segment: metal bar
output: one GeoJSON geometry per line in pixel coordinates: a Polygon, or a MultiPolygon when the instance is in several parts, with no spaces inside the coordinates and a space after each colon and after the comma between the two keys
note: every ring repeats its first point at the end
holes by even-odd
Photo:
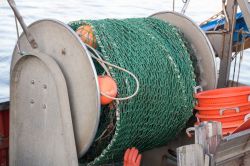
{"type": "MultiPolygon", "coordinates": [[[[235,134],[230,135],[224,138],[217,148],[215,155],[214,153],[214,158],[216,162],[216,165],[226,165],[235,161],[240,158],[246,158],[250,157],[245,155],[250,152],[250,143],[249,145],[250,139],[250,131],[249,129],[235,134]]],[[[249,164],[250,163],[246,164],[249,165],[249,164]]]]}
{"type": "Polygon", "coordinates": [[[220,31],[205,31],[206,34],[223,34],[227,32],[228,31],[222,30],[218,30],[220,31]]]}
{"type": "Polygon", "coordinates": [[[17,8],[14,0],[8,0],[8,2],[13,11],[15,16],[18,20],[24,32],[24,33],[32,48],[34,48],[34,49],[38,47],[38,46],[34,38],[30,32],[29,32],[27,27],[20,13],[17,8]]]}
{"type": "Polygon", "coordinates": [[[222,6],[223,12],[225,16],[226,21],[227,25],[226,23],[225,26],[226,31],[229,31],[230,27],[229,21],[230,23],[228,16],[229,18],[228,13],[228,11],[227,13],[225,2],[226,4],[226,0],[222,0],[222,6]]]}
{"type": "Polygon", "coordinates": [[[225,10],[226,13],[225,13],[228,17],[228,21],[226,22],[225,27],[229,27],[228,31],[229,32],[225,34],[224,42],[223,40],[222,52],[219,56],[221,59],[219,74],[218,85],[219,88],[224,87],[226,87],[229,79],[231,62],[232,50],[233,37],[233,33],[235,28],[235,19],[236,19],[235,15],[237,11],[237,4],[236,0],[227,0],[227,2],[225,10]]]}
{"type": "Polygon", "coordinates": [[[202,145],[204,150],[205,154],[214,154],[218,145],[220,142],[222,138],[222,131],[221,124],[220,122],[216,122],[211,121],[207,122],[203,122],[199,124],[201,125],[195,126],[195,143],[198,144],[202,145]]]}
{"type": "Polygon", "coordinates": [[[237,1],[242,12],[244,16],[244,19],[248,27],[250,27],[250,8],[248,2],[249,4],[248,0],[237,0],[237,1]]]}
{"type": "Polygon", "coordinates": [[[177,149],[177,165],[180,166],[204,166],[204,152],[202,146],[199,144],[192,144],[190,145],[182,146],[178,148],[177,149]]]}
{"type": "Polygon", "coordinates": [[[190,2],[190,0],[185,0],[187,1],[183,1],[184,5],[181,11],[182,14],[185,14],[187,8],[190,2]]]}

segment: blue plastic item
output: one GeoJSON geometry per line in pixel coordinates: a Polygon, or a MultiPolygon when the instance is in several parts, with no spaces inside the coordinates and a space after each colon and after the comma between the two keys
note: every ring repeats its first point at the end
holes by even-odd
{"type": "MultiPolygon", "coordinates": [[[[241,42],[243,36],[238,34],[238,32],[241,28],[242,29],[245,31],[249,32],[248,28],[245,21],[242,13],[241,12],[236,14],[236,22],[235,31],[233,37],[233,42],[241,42]]],[[[215,27],[217,29],[215,30],[222,29],[223,29],[225,24],[225,18],[219,18],[221,19],[216,19],[205,24],[200,26],[204,31],[209,31],[214,30],[215,27]]],[[[250,35],[245,35],[246,39],[248,37],[250,37],[250,35]]]]}

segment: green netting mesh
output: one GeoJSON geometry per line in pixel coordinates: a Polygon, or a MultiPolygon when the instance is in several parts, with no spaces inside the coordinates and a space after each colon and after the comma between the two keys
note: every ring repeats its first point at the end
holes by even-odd
{"type": "MultiPolygon", "coordinates": [[[[141,151],[143,151],[166,144],[170,140],[174,138],[183,128],[191,115],[194,103],[193,94],[193,88],[195,85],[195,78],[194,71],[188,50],[185,44],[183,37],[178,29],[167,23],[153,18],[132,18],[120,20],[115,19],[93,20],[83,20],[72,22],[69,24],[75,31],[80,25],[88,24],[92,26],[98,43],[98,49],[101,53],[103,59],[126,69],[132,72],[138,77],[140,84],[140,89],[137,96],[127,101],[123,101],[106,106],[102,108],[102,113],[101,120],[97,134],[96,139],[88,152],[81,161],[87,162],[91,165],[99,165],[117,161],[121,161],[124,151],[129,147],[136,147],[141,151]]],[[[113,68],[109,68],[112,76],[118,83],[119,91],[118,97],[126,96],[133,93],[135,89],[135,82],[130,76],[125,73],[113,68]]],[[[99,74],[103,72],[98,65],[95,65],[99,74]]]]}

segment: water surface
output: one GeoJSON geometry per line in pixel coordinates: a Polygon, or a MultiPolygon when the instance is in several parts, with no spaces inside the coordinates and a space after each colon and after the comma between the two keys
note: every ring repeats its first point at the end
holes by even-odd
{"type": "MultiPolygon", "coordinates": [[[[18,8],[22,14],[26,23],[29,24],[39,19],[50,18],[57,19],[66,23],[73,20],[84,19],[120,18],[139,17],[146,17],[159,11],[172,10],[173,0],[51,0],[16,0],[18,8]]],[[[12,52],[17,38],[13,14],[6,0],[0,2],[0,101],[9,97],[9,73],[11,57],[12,52]]],[[[220,11],[221,5],[219,0],[191,0],[188,8],[186,14],[196,22],[199,23],[220,11]]],[[[243,71],[240,78],[241,82],[246,83],[250,83],[248,76],[247,70],[250,70],[250,60],[246,55],[245,58],[249,63],[244,63],[241,70],[243,71]]],[[[183,5],[182,0],[175,0],[175,10],[180,11],[183,5]]]]}

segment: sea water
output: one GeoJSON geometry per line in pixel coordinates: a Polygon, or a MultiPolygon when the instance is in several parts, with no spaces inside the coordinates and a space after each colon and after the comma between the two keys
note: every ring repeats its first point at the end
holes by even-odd
{"type": "MultiPolygon", "coordinates": [[[[157,12],[164,11],[173,11],[173,0],[39,0],[16,0],[16,4],[26,23],[28,25],[37,20],[47,18],[56,19],[67,23],[70,21],[81,19],[91,19],[114,18],[146,17],[157,12]]],[[[9,98],[9,81],[10,71],[11,55],[17,39],[15,22],[12,10],[10,8],[6,0],[1,0],[0,3],[0,102],[9,98]]],[[[215,14],[221,11],[221,0],[191,0],[185,14],[192,19],[198,24],[215,14]]],[[[240,82],[250,84],[250,77],[247,71],[250,70],[250,63],[249,52],[245,51],[243,62],[241,69],[240,82]]],[[[184,4],[182,0],[175,0],[174,11],[180,12],[184,4]]]]}

